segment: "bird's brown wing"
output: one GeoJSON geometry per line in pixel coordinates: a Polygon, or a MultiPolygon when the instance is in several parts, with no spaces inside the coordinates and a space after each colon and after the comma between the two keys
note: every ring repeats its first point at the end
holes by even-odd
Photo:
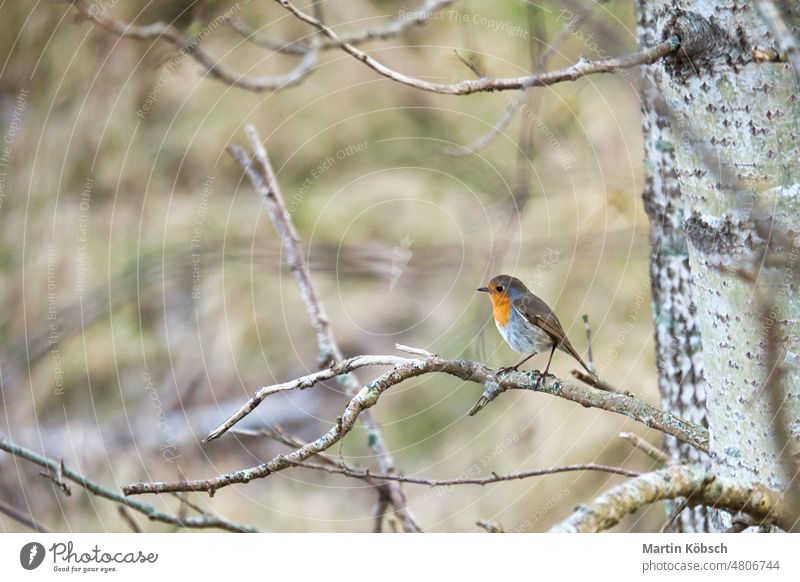
{"type": "Polygon", "coordinates": [[[523,298],[513,302],[513,306],[522,317],[551,336],[557,347],[571,355],[591,376],[595,375],[574,348],[566,335],[560,322],[555,314],[546,303],[534,295],[530,293],[523,298]]]}
{"type": "Polygon", "coordinates": [[[555,314],[546,303],[534,295],[530,293],[524,297],[513,301],[513,305],[519,314],[530,323],[541,329],[550,335],[557,344],[569,341],[558,319],[555,314]]]}

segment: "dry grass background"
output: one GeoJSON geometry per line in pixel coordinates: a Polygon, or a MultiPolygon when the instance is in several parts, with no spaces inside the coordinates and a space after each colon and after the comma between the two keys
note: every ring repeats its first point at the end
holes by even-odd
{"type": "MultiPolygon", "coordinates": [[[[257,95],[212,81],[187,57],[171,72],[163,64],[177,52],[165,43],[121,40],[82,21],[67,3],[0,3],[0,128],[6,137],[19,109],[0,209],[2,433],[115,489],[132,480],[205,477],[260,462],[285,449],[264,439],[228,437],[201,448],[198,441],[257,388],[315,369],[316,346],[295,287],[281,263],[281,248],[255,194],[224,150],[228,142],[244,143],[243,123],[254,123],[266,143],[307,250],[313,277],[346,353],[392,353],[396,342],[501,366],[516,360],[494,329],[487,300],[473,291],[498,271],[517,274],[554,308],[581,352],[586,345],[580,316],[587,312],[594,326],[594,358],[607,380],[651,402],[657,402],[649,297],[647,223],[639,196],[644,184],[636,74],[593,77],[543,90],[531,136],[530,197],[519,215],[514,211],[521,115],[481,154],[454,158],[443,153],[446,143],[467,144],[495,123],[511,94],[456,97],[424,94],[383,79],[340,51],[326,52],[317,71],[298,87],[257,95]],[[136,114],[156,86],[158,96],[144,118],[136,114]],[[336,160],[316,178],[312,175],[328,157],[336,160]],[[392,283],[392,259],[402,272],[392,283]]],[[[618,417],[538,394],[506,394],[474,418],[464,417],[481,387],[433,375],[404,383],[385,395],[374,410],[402,473],[440,478],[506,472],[591,461],[645,471],[652,462],[617,437],[619,430],[632,430],[657,443],[659,436],[618,417]]],[[[450,49],[475,49],[484,67],[496,76],[522,74],[530,66],[525,3],[458,2],[440,17],[393,40],[369,44],[372,53],[403,72],[447,80],[471,75],[450,49]],[[483,17],[505,24],[496,31],[483,17]]],[[[541,531],[623,477],[574,473],[487,486],[437,490],[407,485],[409,504],[427,531],[474,531],[476,519],[491,519],[514,531],[541,531]]],[[[274,531],[369,531],[375,492],[342,477],[295,469],[194,500],[226,517],[274,531]]],[[[113,505],[78,492],[63,498],[35,469],[0,452],[0,497],[57,531],[127,530],[113,505]]],[[[334,385],[268,400],[248,425],[275,424],[309,439],[334,423],[345,401],[334,385]]],[[[552,60],[551,67],[564,66],[598,48],[611,56],[635,49],[631,4],[617,1],[597,6],[592,20],[579,26],[552,60]]],[[[298,61],[245,44],[233,31],[223,26],[202,40],[202,46],[231,67],[254,74],[283,73],[298,61]]],[[[311,33],[271,2],[241,2],[237,15],[272,38],[293,39],[311,33]]],[[[325,5],[330,23],[378,24],[412,4],[376,1],[325,5]]],[[[571,7],[556,0],[542,4],[538,19],[547,41],[561,29],[560,10],[571,7]]],[[[371,466],[364,431],[356,429],[343,447],[350,463],[371,466]]],[[[657,507],[628,519],[617,529],[636,532],[660,527],[664,509],[657,507]]],[[[153,22],[181,2],[154,2],[136,21],[153,22]]],[[[109,8],[116,17],[133,18],[145,2],[126,2],[109,8]]],[[[554,361],[554,373],[566,377],[574,363],[561,353],[554,361]]],[[[164,496],[147,500],[176,511],[179,501],[164,496]]],[[[22,527],[0,514],[3,532],[22,527]]]]}

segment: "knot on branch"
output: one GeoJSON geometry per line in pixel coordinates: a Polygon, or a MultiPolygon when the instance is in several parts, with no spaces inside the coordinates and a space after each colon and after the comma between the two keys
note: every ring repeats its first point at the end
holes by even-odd
{"type": "Polygon", "coordinates": [[[712,19],[708,19],[697,13],[682,10],[675,13],[662,27],[661,41],[667,41],[677,37],[679,44],[678,50],[665,60],[667,70],[671,75],[686,77],[697,72],[698,68],[711,67],[715,62],[724,61],[729,65],[733,64],[732,55],[737,55],[741,53],[741,47],[719,26],[712,19]]]}
{"type": "Polygon", "coordinates": [[[684,229],[688,240],[695,249],[708,256],[713,255],[733,256],[745,252],[751,252],[763,246],[763,240],[753,231],[752,224],[749,220],[735,217],[727,214],[721,217],[713,217],[694,211],[684,222],[684,229]]]}

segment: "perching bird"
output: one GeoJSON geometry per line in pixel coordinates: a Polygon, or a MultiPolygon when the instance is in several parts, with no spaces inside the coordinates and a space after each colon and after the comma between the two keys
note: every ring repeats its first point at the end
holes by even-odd
{"type": "Polygon", "coordinates": [[[555,314],[547,304],[528,290],[526,286],[517,278],[507,275],[500,275],[493,278],[486,287],[482,287],[476,290],[488,293],[492,302],[494,319],[499,332],[513,350],[523,353],[532,352],[513,367],[500,368],[499,373],[505,373],[512,370],[516,371],[520,366],[534,355],[549,350],[550,354],[547,364],[539,380],[547,375],[556,348],[570,354],[592,376],[596,378],[596,374],[590,369],[572,346],[555,314]]]}

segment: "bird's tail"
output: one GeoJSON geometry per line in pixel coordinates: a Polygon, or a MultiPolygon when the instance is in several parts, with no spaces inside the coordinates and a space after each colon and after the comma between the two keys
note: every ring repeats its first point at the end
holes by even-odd
{"type": "Polygon", "coordinates": [[[559,346],[561,349],[570,355],[577,361],[578,361],[585,370],[596,380],[598,379],[597,374],[587,365],[568,340],[564,340],[559,346]]]}

